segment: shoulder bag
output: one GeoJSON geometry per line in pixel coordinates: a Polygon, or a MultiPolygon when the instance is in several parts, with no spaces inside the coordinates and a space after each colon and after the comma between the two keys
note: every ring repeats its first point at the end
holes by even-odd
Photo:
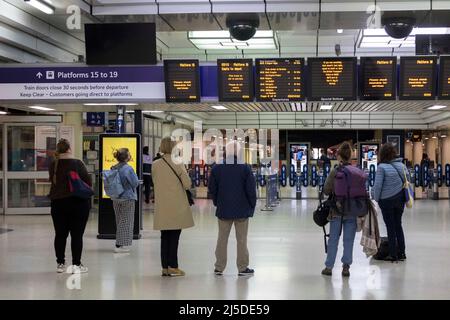
{"type": "MultiPolygon", "coordinates": [[[[188,202],[190,206],[194,205],[195,203],[193,199],[192,192],[191,194],[190,190],[185,190],[188,202]]],[[[180,182],[180,183],[184,190],[184,188],[183,184],[181,180],[181,179],[171,165],[163,158],[161,158],[170,168],[173,172],[180,182]]]]}

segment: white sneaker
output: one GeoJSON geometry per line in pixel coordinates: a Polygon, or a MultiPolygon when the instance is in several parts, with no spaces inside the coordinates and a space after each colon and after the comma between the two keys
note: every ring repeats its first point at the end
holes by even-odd
{"type": "Polygon", "coordinates": [[[57,267],[57,273],[64,273],[66,270],[66,265],[64,264],[58,264],[57,267]]]}
{"type": "Polygon", "coordinates": [[[129,253],[130,251],[130,247],[126,246],[122,246],[118,248],[116,246],[114,252],[117,253],[129,253]]]}
{"type": "Polygon", "coordinates": [[[81,264],[79,266],[75,265],[73,265],[68,268],[67,269],[67,273],[77,274],[86,273],[88,272],[88,268],[81,264]]]}

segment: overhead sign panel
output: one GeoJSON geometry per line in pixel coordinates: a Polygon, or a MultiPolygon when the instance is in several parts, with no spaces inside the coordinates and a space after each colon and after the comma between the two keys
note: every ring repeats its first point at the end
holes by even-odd
{"type": "Polygon", "coordinates": [[[74,66],[69,67],[51,66],[47,67],[24,67],[20,68],[14,67],[8,67],[0,68],[0,100],[34,100],[83,101],[114,101],[159,100],[164,99],[164,82],[162,69],[155,66],[99,67],[74,66]]]}
{"type": "Polygon", "coordinates": [[[440,59],[440,70],[439,75],[440,73],[439,82],[439,98],[446,99],[450,99],[450,56],[441,56],[440,59]]]}
{"type": "Polygon", "coordinates": [[[164,60],[164,70],[165,86],[166,102],[200,102],[200,90],[199,67],[199,60],[164,60]]]}
{"type": "Polygon", "coordinates": [[[396,79],[397,61],[396,57],[361,57],[361,91],[360,98],[366,100],[396,100],[396,79]]]}
{"type": "Polygon", "coordinates": [[[254,97],[253,61],[250,59],[228,59],[226,60],[220,59],[217,61],[218,73],[219,101],[242,102],[253,101],[254,97]]]}
{"type": "Polygon", "coordinates": [[[301,101],[305,99],[303,82],[304,66],[304,59],[300,58],[280,59],[256,59],[256,99],[259,101],[269,101],[273,102],[280,101],[301,101]]]}
{"type": "Polygon", "coordinates": [[[356,90],[357,86],[356,79],[356,58],[350,57],[348,58],[308,58],[308,67],[309,71],[308,84],[309,100],[316,101],[331,101],[356,100],[356,90]]]}
{"type": "Polygon", "coordinates": [[[400,92],[399,99],[418,99],[422,100],[429,99],[434,99],[435,95],[436,71],[436,65],[437,61],[436,57],[425,56],[421,57],[402,57],[400,60],[400,92]]]}

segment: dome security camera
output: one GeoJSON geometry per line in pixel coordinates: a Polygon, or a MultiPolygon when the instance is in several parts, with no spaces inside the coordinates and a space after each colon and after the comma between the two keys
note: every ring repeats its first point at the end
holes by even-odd
{"type": "Polygon", "coordinates": [[[226,25],[232,37],[240,41],[245,41],[251,39],[255,34],[259,25],[259,15],[252,13],[234,13],[228,15],[226,19],[226,25]]]}
{"type": "Polygon", "coordinates": [[[411,32],[413,28],[416,21],[415,18],[409,17],[382,17],[382,23],[387,34],[391,37],[397,39],[402,39],[408,37],[411,32]]]}

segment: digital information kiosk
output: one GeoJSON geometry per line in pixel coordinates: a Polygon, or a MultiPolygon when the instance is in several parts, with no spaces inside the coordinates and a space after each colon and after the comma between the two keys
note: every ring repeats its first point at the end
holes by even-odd
{"type": "MultiPolygon", "coordinates": [[[[98,185],[99,187],[99,210],[98,233],[97,239],[115,239],[116,235],[116,228],[115,215],[113,207],[112,200],[105,194],[101,174],[102,170],[108,170],[117,163],[113,155],[116,150],[122,148],[129,148],[131,159],[128,163],[135,171],[141,180],[142,165],[141,156],[141,136],[138,134],[100,134],[99,139],[100,145],[99,168],[100,176],[98,185]]],[[[135,208],[135,214],[133,238],[138,240],[141,236],[140,232],[142,224],[141,207],[141,194],[139,185],[137,194],[138,198],[135,208]]]]}

